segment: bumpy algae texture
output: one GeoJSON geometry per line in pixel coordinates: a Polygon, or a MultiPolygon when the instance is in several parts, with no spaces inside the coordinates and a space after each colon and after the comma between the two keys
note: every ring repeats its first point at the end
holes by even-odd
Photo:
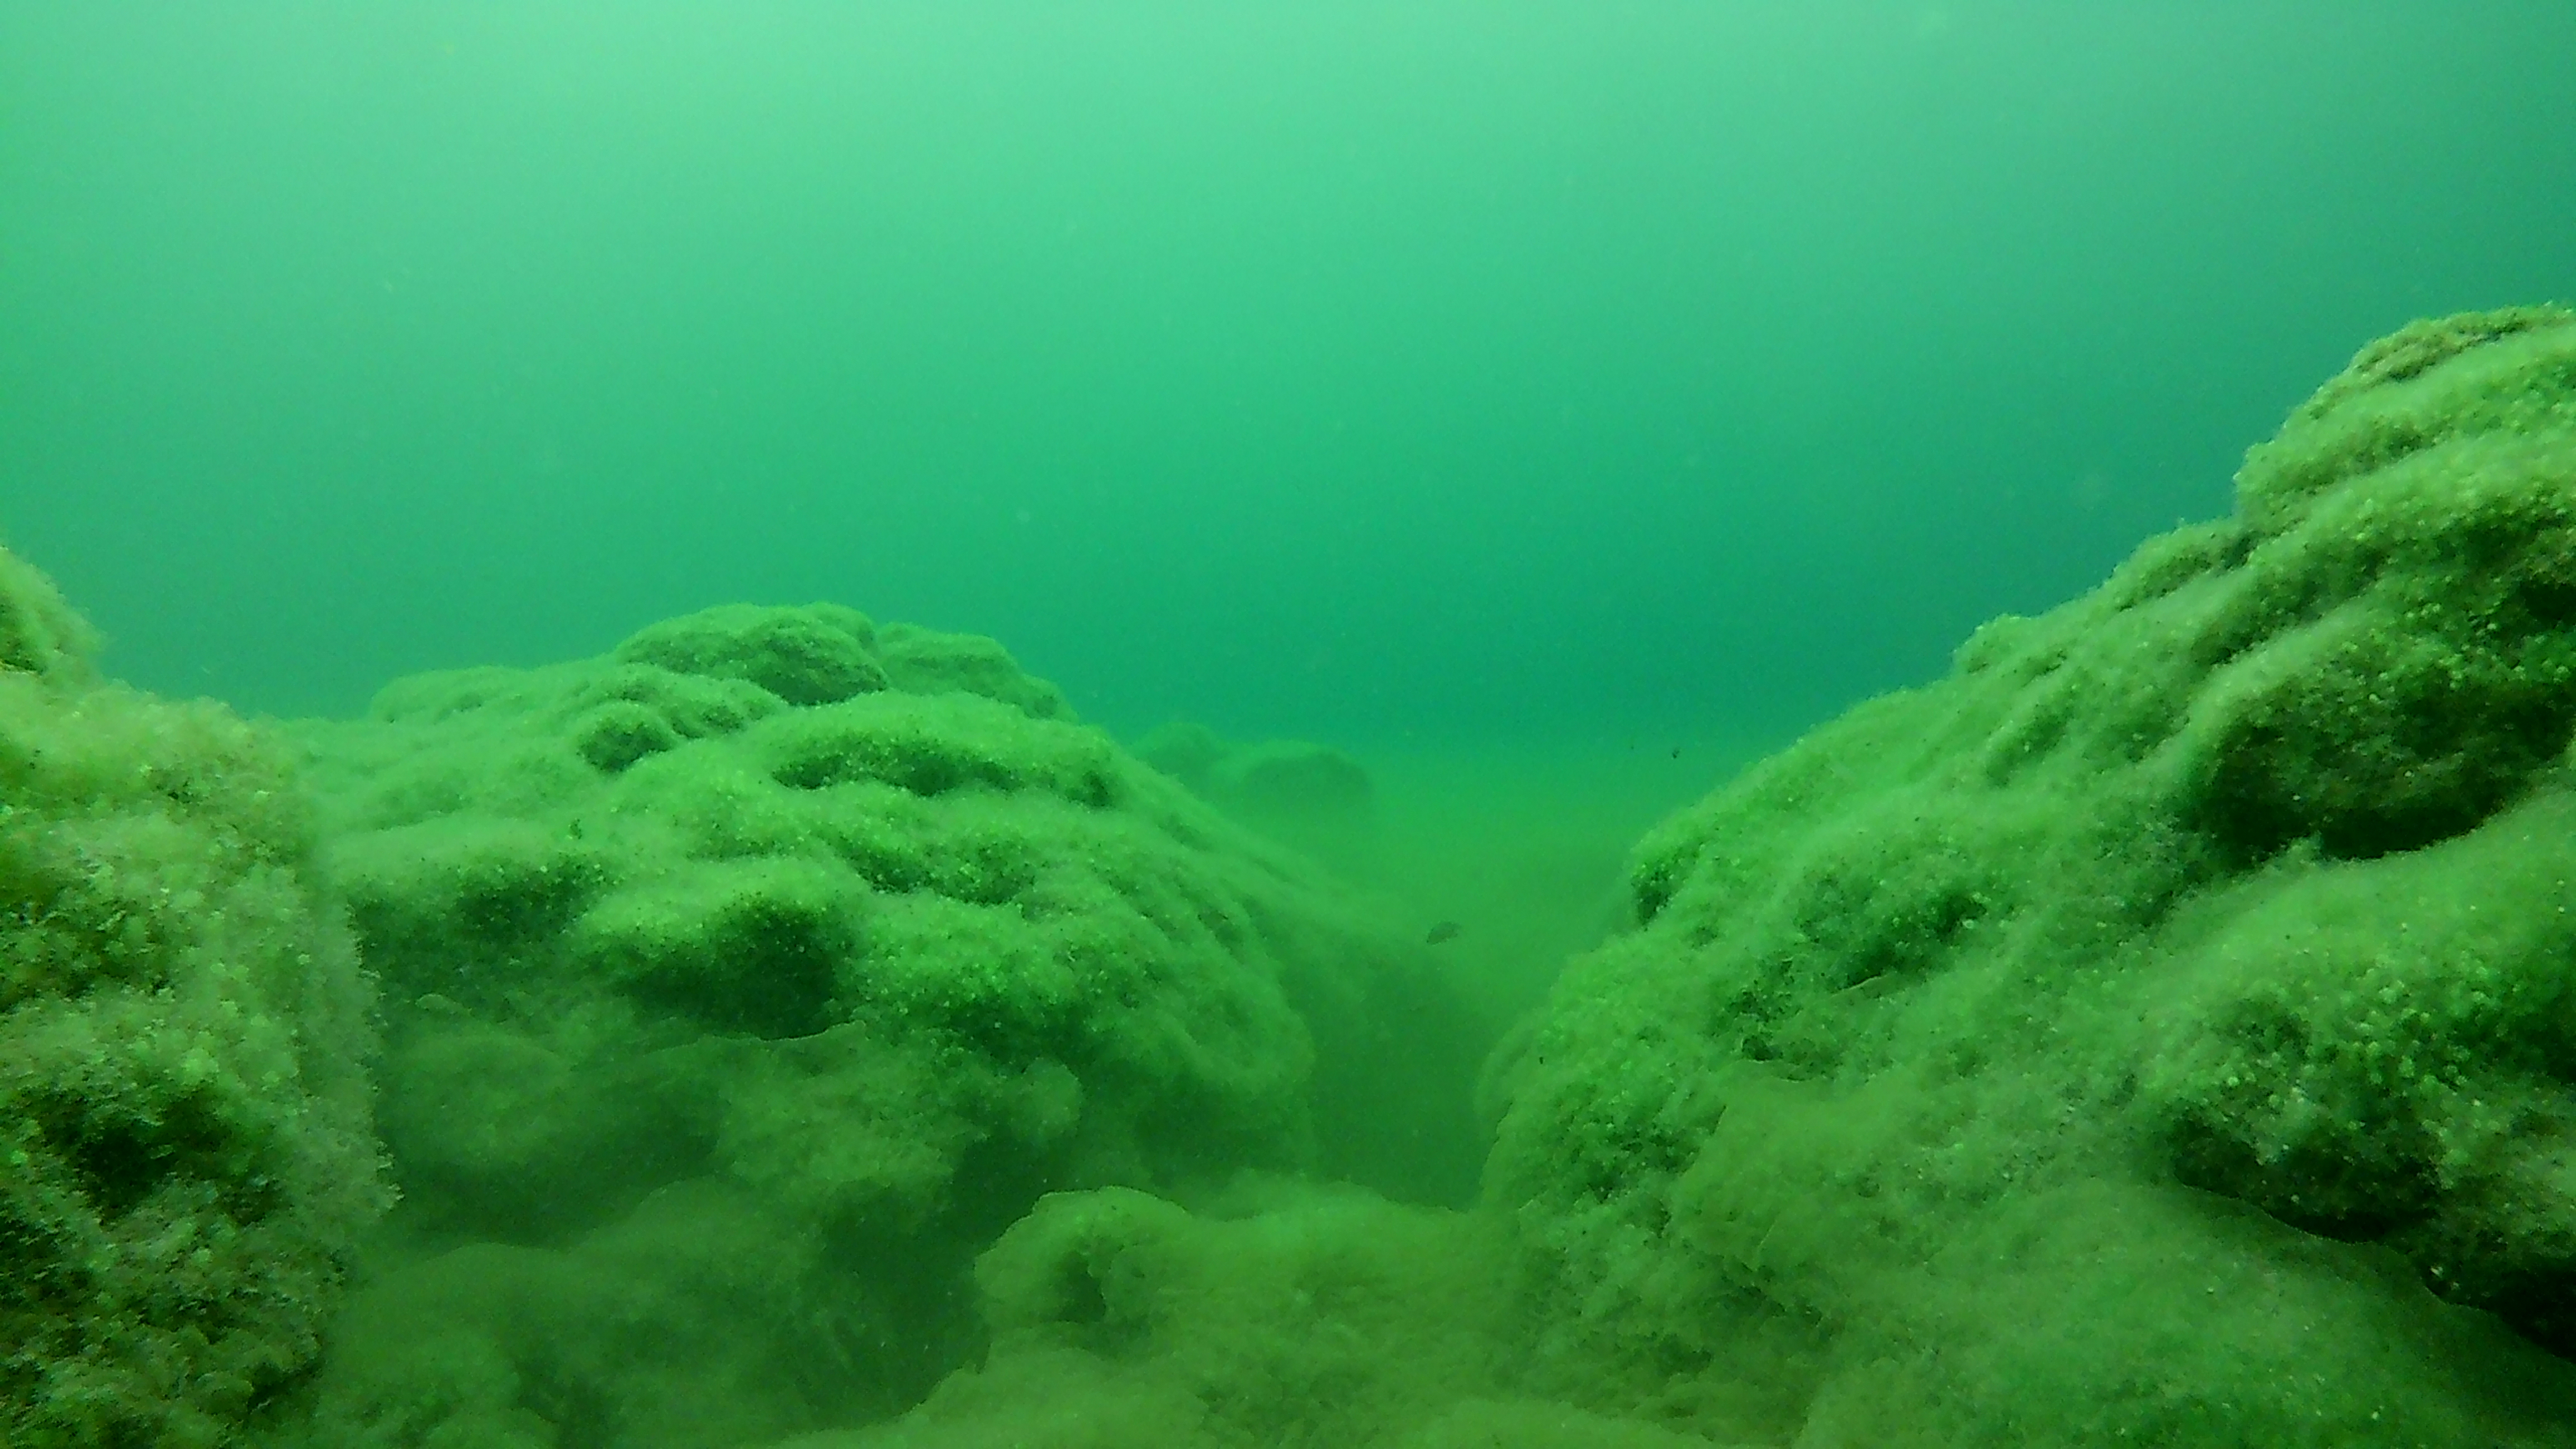
{"type": "Polygon", "coordinates": [[[368,996],[348,935],[309,883],[310,830],[282,758],[219,706],[169,704],[94,682],[89,631],[34,569],[0,551],[0,1441],[15,1446],[226,1444],[311,1369],[355,1237],[383,1202],[365,1080],[368,996]]]}
{"type": "MultiPolygon", "coordinates": [[[[1499,1219],[1388,1203],[1357,1190],[1253,1184],[1197,1212],[1130,1189],[1049,1196],[979,1260],[974,1278],[993,1348],[981,1368],[955,1376],[898,1425],[794,1440],[789,1449],[1129,1449],[1240,1449],[1284,1444],[1390,1449],[1711,1449],[1711,1439],[1527,1395],[1514,1248],[1499,1219]]],[[[1745,1418],[1760,1420],[1762,1405],[1739,1401],[1745,1418]]]]}
{"type": "Polygon", "coordinates": [[[319,1443],[728,1445],[894,1414],[971,1356],[982,1334],[966,1284],[971,1259],[1049,1189],[1207,1187],[1248,1169],[1324,1171],[1420,1197],[1464,1198],[1478,1153],[1467,1095],[1469,1027],[1410,933],[1381,928],[1343,892],[1123,753],[989,640],[873,623],[846,608],[718,609],[645,629],[605,657],[531,671],[474,670],[395,683],[364,722],[308,729],[312,768],[332,799],[333,871],[386,993],[382,1123],[406,1202],[319,1392],[319,1443]]]}
{"type": "Polygon", "coordinates": [[[2534,308],[2421,323],[2367,349],[2245,461],[2234,517],[2152,540],[2095,593],[2037,619],[1999,619],[1967,642],[1945,681],[1863,706],[1657,830],[1632,872],[1638,929],[1577,962],[1492,1077],[1507,1110],[1488,1185],[1548,1274],[1548,1370],[1689,1423],[1763,1335],[1800,1334],[1810,1390],[1796,1444],[2557,1444],[2575,1441],[2576,1130],[2576,768],[2576,316],[2534,308]]]}
{"type": "Polygon", "coordinates": [[[87,682],[94,673],[90,659],[97,645],[95,634],[42,572],[6,550],[0,548],[0,670],[47,676],[59,682],[87,682]]]}

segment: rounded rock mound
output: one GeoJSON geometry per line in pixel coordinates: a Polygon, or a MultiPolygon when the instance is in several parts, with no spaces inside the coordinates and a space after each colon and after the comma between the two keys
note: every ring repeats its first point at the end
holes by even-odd
{"type": "Polygon", "coordinates": [[[1468,1027],[1419,947],[1292,857],[1258,842],[1083,723],[991,640],[899,626],[828,606],[717,609],[650,627],[603,657],[529,671],[479,669],[396,682],[364,721],[303,727],[329,810],[332,871],[386,992],[383,1127],[404,1194],[398,1261],[359,1304],[323,1388],[321,1434],[336,1441],[411,1443],[432,1429],[581,1442],[735,1443],[894,1412],[968,1357],[978,1332],[967,1284],[973,1258],[1046,1191],[1074,1188],[1188,1189],[1252,1169],[1320,1168],[1412,1196],[1464,1197],[1475,1167],[1468,1027]]]}
{"type": "Polygon", "coordinates": [[[2576,922],[2576,314],[2539,307],[2420,323],[2367,350],[2246,459],[2234,517],[2152,540],[2095,592],[2037,619],[1998,619],[1965,644],[1948,679],[1861,706],[1655,831],[1635,858],[1636,928],[1570,967],[1543,1019],[1498,1071],[1510,1103],[1488,1181],[1548,1268],[1560,1363],[1668,1402],[1716,1396],[1746,1356],[1804,1366],[1804,1444],[2564,1444],[2576,1414],[2576,1048],[2569,1011],[2576,922]]]}

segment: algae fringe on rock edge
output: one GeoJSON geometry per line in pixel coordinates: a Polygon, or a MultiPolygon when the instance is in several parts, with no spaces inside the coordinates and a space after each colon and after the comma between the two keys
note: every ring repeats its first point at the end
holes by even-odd
{"type": "Polygon", "coordinates": [[[32,567],[0,551],[0,1443],[21,1446],[225,1444],[312,1369],[355,1238],[385,1203],[364,1073],[370,999],[346,930],[312,885],[310,826],[281,753],[218,705],[163,703],[95,680],[91,632],[32,567]]]}

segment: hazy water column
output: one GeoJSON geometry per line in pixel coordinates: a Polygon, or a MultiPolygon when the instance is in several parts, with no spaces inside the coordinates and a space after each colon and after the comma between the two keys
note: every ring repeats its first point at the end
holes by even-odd
{"type": "Polygon", "coordinates": [[[2545,4],[1874,5],[1373,3],[12,7],[0,11],[0,526],[111,631],[114,665],[147,685],[281,710],[351,707],[395,671],[592,651],[644,620],[724,598],[817,598],[1003,637],[1093,714],[1127,728],[1190,712],[1231,729],[1366,739],[1603,732],[1729,715],[1799,716],[1930,671],[1977,618],[2079,590],[2146,532],[2221,508],[2235,454],[2363,339],[2415,313],[2576,293],[2576,107],[2564,82],[2576,12],[2545,4]]]}

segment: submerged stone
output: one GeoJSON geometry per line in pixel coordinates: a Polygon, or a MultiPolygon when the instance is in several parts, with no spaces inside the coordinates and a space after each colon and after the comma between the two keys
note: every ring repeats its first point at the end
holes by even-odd
{"type": "Polygon", "coordinates": [[[303,730],[328,809],[333,874],[386,991],[382,1122],[405,1197],[398,1254],[352,1313],[352,1345],[322,1377],[317,1444],[425,1430],[423,1396],[456,1436],[526,1419],[565,1442],[709,1445],[892,1414],[968,1359],[978,1331],[965,1288],[972,1257],[1048,1190],[1080,1188],[1189,1189],[1250,1169],[1326,1171],[1417,1197],[1470,1194],[1477,1139],[1467,1099],[1471,1026],[1410,934],[1126,755],[990,641],[870,622],[849,610],[732,607],[650,627],[603,658],[530,671],[482,669],[395,683],[365,721],[303,730]],[[682,1245],[701,1218],[710,1239],[756,1252],[682,1245]]]}
{"type": "Polygon", "coordinates": [[[2532,308],[2418,324],[2369,349],[2246,459],[2234,517],[2151,540],[2099,590],[2040,618],[1998,620],[1965,644],[1948,679],[1860,707],[1656,830],[1635,857],[1636,929],[1575,963],[1500,1073],[1509,1105],[1487,1181],[1549,1273],[1550,1361],[1666,1401],[1731,1381],[1743,1344],[1789,1326],[1813,1334],[1816,1380],[1800,1444],[2559,1444],[2576,1437],[2576,1209],[2576,1041],[2568,1035],[2576,914],[2576,315],[2532,308]]]}
{"type": "Polygon", "coordinates": [[[218,705],[168,703],[89,680],[85,627],[34,569],[0,552],[0,958],[0,1442],[12,1445],[229,1444],[313,1367],[357,1235],[385,1204],[364,1067],[370,997],[346,931],[315,887],[302,801],[282,754],[218,705]]]}
{"type": "Polygon", "coordinates": [[[4,549],[0,549],[0,670],[53,675],[87,675],[97,643],[94,631],[63,599],[49,577],[4,549]]]}

